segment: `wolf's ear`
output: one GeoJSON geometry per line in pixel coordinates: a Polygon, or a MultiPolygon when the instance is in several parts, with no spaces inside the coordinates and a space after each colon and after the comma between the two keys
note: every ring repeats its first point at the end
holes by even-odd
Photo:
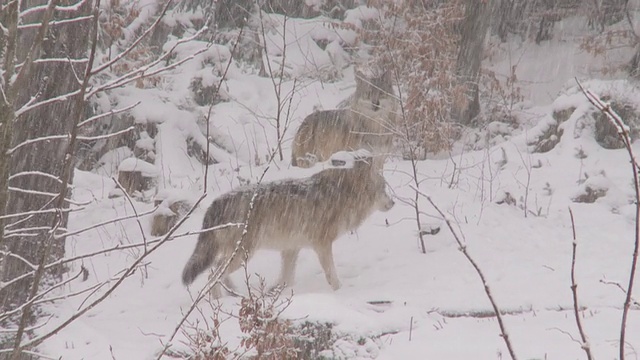
{"type": "Polygon", "coordinates": [[[353,167],[353,169],[368,171],[372,169],[373,167],[373,158],[374,157],[371,156],[367,157],[363,157],[355,159],[353,167]]]}
{"type": "Polygon", "coordinates": [[[353,168],[360,169],[371,169],[373,162],[373,154],[367,150],[363,149],[359,149],[351,153],[354,159],[354,163],[353,168]]]}

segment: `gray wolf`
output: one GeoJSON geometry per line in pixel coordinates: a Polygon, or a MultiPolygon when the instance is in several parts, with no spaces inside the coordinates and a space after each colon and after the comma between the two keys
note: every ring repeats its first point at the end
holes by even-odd
{"type": "Polygon", "coordinates": [[[395,118],[396,100],[394,95],[390,71],[385,71],[369,76],[357,71],[356,76],[356,91],[349,101],[347,108],[321,111],[314,112],[305,118],[297,131],[292,144],[292,165],[307,168],[313,166],[316,162],[328,160],[331,155],[339,151],[351,151],[364,148],[377,155],[376,163],[384,163],[384,157],[379,154],[386,153],[391,149],[393,138],[392,134],[395,118]]]}
{"type": "MultiPolygon", "coordinates": [[[[312,248],[318,257],[327,281],[334,290],[340,287],[334,263],[332,244],[340,235],[357,228],[376,210],[387,211],[395,204],[385,190],[386,184],[385,179],[372,165],[372,157],[354,159],[352,167],[325,169],[307,178],[285,180],[243,187],[216,198],[206,212],[203,223],[203,230],[224,224],[245,222],[253,198],[253,205],[245,235],[243,227],[231,227],[200,233],[194,252],[183,269],[182,280],[185,285],[191,284],[198,275],[211,267],[220,268],[232,254],[238,241],[242,239],[242,249],[231,261],[222,279],[226,286],[234,288],[228,275],[241,267],[246,254],[247,261],[259,248],[272,249],[281,251],[281,272],[278,284],[293,284],[296,261],[301,248],[312,248]]],[[[212,296],[219,297],[221,289],[217,285],[213,290],[212,296]]]]}

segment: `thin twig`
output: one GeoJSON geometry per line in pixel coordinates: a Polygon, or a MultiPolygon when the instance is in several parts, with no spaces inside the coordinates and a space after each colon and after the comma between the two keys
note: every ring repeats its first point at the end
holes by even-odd
{"type": "Polygon", "coordinates": [[[135,217],[140,233],[144,243],[144,252],[147,252],[147,238],[142,225],[140,221],[140,216],[139,216],[136,208],[131,198],[127,192],[117,179],[113,176],[112,179],[115,183],[116,187],[122,191],[124,195],[132,209],[135,215],[135,217]]]}
{"type": "MultiPolygon", "coordinates": [[[[402,99],[403,96],[401,88],[399,87],[398,101],[400,105],[400,114],[402,117],[404,128],[404,134],[402,134],[406,143],[409,148],[410,154],[411,168],[412,172],[411,177],[416,189],[419,187],[419,180],[416,159],[416,150],[410,139],[410,127],[406,108],[402,99]]],[[[426,247],[424,237],[424,233],[422,230],[421,212],[419,206],[418,197],[418,192],[415,192],[412,206],[414,210],[419,242],[422,254],[426,254],[426,247]]],[[[399,67],[394,56],[390,56],[393,66],[394,75],[398,84],[400,81],[400,76],[399,67]]]]}
{"type": "Polygon", "coordinates": [[[579,312],[579,307],[577,289],[577,284],[575,276],[575,269],[577,246],[577,240],[575,223],[573,213],[569,206],[569,211],[571,222],[573,238],[572,247],[571,279],[571,287],[573,299],[573,307],[575,320],[580,334],[581,340],[581,347],[585,352],[587,356],[587,359],[592,360],[593,358],[591,351],[589,342],[583,327],[579,312]]]}
{"type": "Polygon", "coordinates": [[[91,225],[87,227],[76,230],[70,231],[53,236],[56,238],[64,238],[70,236],[75,235],[106,225],[113,223],[118,222],[136,217],[142,217],[150,214],[156,211],[159,207],[159,205],[148,211],[138,214],[124,216],[111,219],[98,223],[91,225]]]}
{"type": "MultiPolygon", "coordinates": [[[[57,209],[45,209],[43,210],[39,210],[29,211],[18,213],[7,214],[7,215],[0,216],[0,220],[8,219],[16,217],[27,216],[31,216],[35,215],[48,213],[52,213],[56,212],[57,209]]],[[[63,212],[73,212],[86,209],[83,206],[82,208],[68,209],[62,209],[63,212]]],[[[6,225],[6,227],[10,227],[10,225],[6,225]]]]}
{"type": "MultiPolygon", "coordinates": [[[[613,281],[604,279],[600,279],[599,282],[606,285],[611,285],[617,287],[620,291],[621,289],[622,293],[626,294],[626,290],[625,289],[620,283],[613,281]]],[[[632,304],[638,307],[640,307],[640,302],[632,298],[632,304]]]]}

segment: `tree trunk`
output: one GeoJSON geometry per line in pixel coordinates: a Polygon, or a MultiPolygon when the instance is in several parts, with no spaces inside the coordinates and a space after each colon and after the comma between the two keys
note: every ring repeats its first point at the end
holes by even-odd
{"type": "Polygon", "coordinates": [[[461,25],[461,40],[459,53],[457,58],[456,71],[459,81],[463,84],[464,90],[464,95],[460,101],[455,101],[453,105],[452,114],[453,120],[464,125],[470,125],[480,111],[478,85],[485,38],[489,26],[490,0],[467,0],[464,19],[461,25]]]}
{"type": "MultiPolygon", "coordinates": [[[[69,62],[34,63],[20,88],[13,90],[17,95],[8,112],[3,111],[0,121],[5,121],[8,116],[13,123],[13,129],[4,136],[2,148],[10,144],[11,148],[27,140],[53,135],[70,134],[74,116],[78,116],[77,104],[84,104],[73,97],[63,102],[42,106],[15,119],[11,114],[36,94],[39,100],[49,99],[77,90],[79,85],[76,75],[81,76],[84,72],[84,62],[72,66],[69,62]]],[[[45,264],[62,258],[64,254],[64,240],[54,240],[50,229],[56,220],[56,212],[29,216],[14,217],[4,221],[1,249],[18,255],[37,266],[45,255],[45,264]],[[53,242],[46,253],[44,244],[48,241],[53,242]],[[29,228],[41,228],[46,230],[29,230],[29,228]],[[29,236],[17,236],[27,232],[29,236]]],[[[27,171],[36,171],[62,178],[67,144],[66,140],[49,140],[26,145],[7,156],[6,152],[0,153],[0,175],[7,169],[14,175],[27,171]]],[[[50,27],[38,53],[33,55],[37,58],[62,58],[77,59],[86,57],[91,23],[87,20],[50,27]]],[[[54,196],[12,191],[8,191],[8,200],[2,215],[54,208],[56,203],[54,196]]],[[[13,177],[7,185],[12,188],[55,194],[60,191],[60,181],[42,175],[26,175],[13,177]]],[[[0,305],[3,311],[12,309],[28,300],[33,284],[33,276],[0,290],[0,305]]],[[[14,278],[34,269],[13,257],[3,257],[0,266],[0,275],[3,282],[14,278]]],[[[16,56],[19,63],[23,61],[31,46],[38,30],[21,32],[17,38],[16,56]]],[[[88,14],[91,8],[91,2],[86,2],[77,13],[54,13],[54,19],[70,18],[88,14]]],[[[63,269],[58,268],[46,272],[45,283],[53,283],[60,279],[63,269]]],[[[43,1],[22,1],[23,9],[47,3],[43,1]]],[[[0,178],[0,201],[5,200],[2,195],[8,190],[0,178]]],[[[28,23],[38,23],[40,18],[30,18],[21,20],[28,23]]],[[[60,227],[66,227],[67,215],[62,215],[60,227]]],[[[62,0],[59,5],[70,5],[76,2],[62,0]]],[[[31,322],[36,318],[33,311],[29,315],[31,322]]],[[[35,15],[42,16],[42,10],[35,15]]],[[[0,122],[4,128],[6,123],[0,122]]],[[[69,207],[66,201],[64,207],[69,207]]]]}
{"type": "Polygon", "coordinates": [[[638,43],[635,47],[635,52],[629,64],[628,70],[630,77],[634,78],[635,80],[640,79],[640,43],[638,43]]]}

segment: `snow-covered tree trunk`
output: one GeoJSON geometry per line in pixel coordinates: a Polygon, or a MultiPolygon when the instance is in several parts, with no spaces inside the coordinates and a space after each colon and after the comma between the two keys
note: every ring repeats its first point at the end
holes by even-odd
{"type": "Polygon", "coordinates": [[[452,115],[452,119],[464,125],[469,125],[474,118],[478,115],[480,110],[478,88],[478,83],[482,58],[485,37],[487,33],[489,24],[490,4],[491,0],[467,0],[465,7],[465,13],[463,21],[461,25],[461,41],[456,66],[456,73],[465,90],[465,96],[463,101],[453,103],[452,115]]]}
{"type": "MultiPolygon", "coordinates": [[[[5,78],[8,96],[3,102],[1,120],[3,135],[0,157],[0,215],[17,214],[54,208],[58,202],[62,177],[72,179],[72,167],[64,166],[68,142],[63,139],[40,141],[12,149],[28,140],[55,135],[68,135],[73,127],[72,119],[84,112],[84,101],[78,101],[78,95],[70,96],[65,100],[44,105],[16,116],[15,111],[31,101],[41,101],[72,93],[79,89],[86,62],[86,56],[91,24],[91,18],[60,24],[48,24],[43,35],[40,26],[29,27],[24,25],[47,23],[42,17],[53,15],[52,21],[77,18],[88,14],[91,8],[91,1],[63,1],[56,2],[25,1],[18,13],[8,14],[4,19],[20,19],[20,27],[13,27],[16,31],[4,38],[4,58],[3,71],[13,71],[8,65],[12,61],[25,67],[28,59],[59,59],[55,61],[36,61],[21,73],[20,82],[5,78]],[[48,5],[65,7],[64,11],[48,11],[48,5]],[[41,10],[28,11],[38,7],[45,7],[41,10]],[[15,52],[5,50],[15,46],[15,52]]],[[[50,231],[55,221],[60,228],[66,227],[67,215],[63,212],[50,212],[24,216],[17,216],[3,220],[1,250],[18,256],[2,256],[0,267],[3,282],[12,279],[34,269],[31,265],[38,264],[43,260],[48,263],[64,256],[64,239],[55,239],[50,231]],[[43,246],[46,241],[52,241],[51,246],[43,246]]],[[[33,284],[33,277],[12,284],[0,290],[0,304],[3,311],[25,302],[29,298],[33,284]]],[[[59,266],[46,273],[44,278],[52,282],[61,277],[63,269],[59,266]]],[[[62,207],[67,208],[70,204],[65,201],[62,207]]],[[[20,73],[22,68],[16,67],[16,73],[20,73]]],[[[33,310],[29,316],[33,320],[33,310]]]]}

